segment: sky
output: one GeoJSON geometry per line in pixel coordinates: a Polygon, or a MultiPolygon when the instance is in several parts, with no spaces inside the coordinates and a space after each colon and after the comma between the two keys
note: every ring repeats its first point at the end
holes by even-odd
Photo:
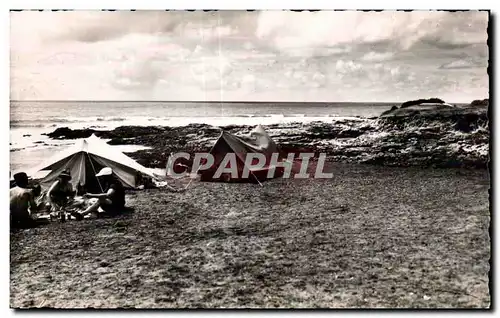
{"type": "Polygon", "coordinates": [[[488,60],[487,34],[488,12],[396,11],[369,12],[345,11],[294,12],[290,11],[133,11],[24,11],[10,13],[11,100],[111,100],[268,101],[369,102],[402,101],[419,98],[439,97],[449,102],[467,102],[488,97],[489,87],[487,70],[488,60]]]}

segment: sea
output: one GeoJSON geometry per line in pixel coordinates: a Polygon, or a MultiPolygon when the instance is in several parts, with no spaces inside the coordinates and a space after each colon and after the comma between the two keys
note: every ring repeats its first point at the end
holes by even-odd
{"type": "MultiPolygon", "coordinates": [[[[68,127],[74,129],[91,128],[99,130],[107,130],[126,125],[145,126],[182,126],[194,123],[202,123],[215,126],[240,125],[263,125],[296,122],[305,123],[315,121],[331,122],[352,117],[365,118],[378,116],[398,103],[362,103],[340,102],[325,103],[255,102],[183,102],[117,101],[10,101],[10,174],[27,170],[41,163],[58,151],[73,144],[76,140],[51,140],[45,134],[61,127],[68,127]]],[[[119,151],[131,152],[146,148],[142,146],[128,145],[124,146],[115,146],[119,151]]]]}

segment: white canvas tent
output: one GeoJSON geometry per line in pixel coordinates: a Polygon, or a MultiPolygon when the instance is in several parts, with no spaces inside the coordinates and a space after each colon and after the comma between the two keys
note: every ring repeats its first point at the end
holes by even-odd
{"type": "Polygon", "coordinates": [[[77,141],[75,145],[56,154],[38,166],[32,169],[28,173],[29,176],[34,176],[43,171],[51,171],[39,180],[43,189],[47,189],[58,177],[63,171],[69,170],[73,179],[71,181],[76,191],[78,185],[89,187],[95,187],[98,183],[95,174],[102,168],[107,166],[112,168],[115,177],[127,188],[136,188],[136,176],[138,172],[151,177],[156,178],[151,170],[139,164],[131,158],[107,144],[106,142],[93,135],[91,137],[77,141]]]}

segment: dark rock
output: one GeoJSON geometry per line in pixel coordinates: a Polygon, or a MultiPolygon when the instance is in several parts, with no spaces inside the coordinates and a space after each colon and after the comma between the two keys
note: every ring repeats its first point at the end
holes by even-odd
{"type": "Polygon", "coordinates": [[[99,137],[99,133],[95,130],[91,129],[79,129],[73,130],[67,127],[61,127],[63,128],[58,128],[52,132],[47,134],[46,135],[51,138],[56,139],[73,139],[86,138],[90,137],[90,136],[95,133],[99,137]]]}
{"type": "Polygon", "coordinates": [[[112,135],[123,139],[128,138],[132,138],[140,136],[149,135],[155,135],[157,136],[164,133],[170,129],[167,127],[163,127],[149,126],[145,127],[141,126],[122,126],[118,127],[112,131],[112,135]]]}
{"type": "Polygon", "coordinates": [[[443,104],[446,102],[438,98],[430,98],[428,99],[421,99],[409,101],[405,102],[401,104],[401,108],[404,108],[412,106],[417,105],[424,103],[434,103],[443,104]]]}
{"type": "Polygon", "coordinates": [[[338,125],[341,123],[336,123],[337,125],[333,125],[328,123],[324,123],[314,123],[307,129],[306,136],[312,139],[323,139],[346,138],[354,138],[359,136],[370,130],[373,130],[373,127],[367,126],[358,127],[354,127],[354,124],[351,125],[347,124],[351,127],[342,127],[346,124],[338,125]]]}
{"type": "Polygon", "coordinates": [[[489,106],[489,99],[484,99],[482,100],[475,100],[471,102],[470,106],[475,106],[473,107],[482,106],[489,106]]]}
{"type": "Polygon", "coordinates": [[[127,142],[124,138],[112,138],[111,140],[107,142],[110,145],[122,145],[127,144],[128,140],[127,142]]]}
{"type": "MultiPolygon", "coordinates": [[[[439,117],[447,112],[451,112],[455,110],[460,111],[453,106],[446,104],[432,104],[430,105],[418,105],[408,106],[404,108],[391,109],[391,110],[383,112],[380,116],[380,118],[393,117],[412,117],[421,116],[430,117],[435,116],[439,117]]],[[[409,119],[404,119],[407,121],[409,119]]]]}
{"type": "Polygon", "coordinates": [[[458,119],[455,124],[454,128],[457,130],[464,132],[470,132],[478,127],[478,121],[480,120],[480,116],[477,114],[467,114],[462,117],[458,118],[458,119]]]}
{"type": "Polygon", "coordinates": [[[389,114],[398,109],[399,108],[395,105],[393,106],[392,106],[390,110],[384,111],[380,116],[386,115],[389,114]]]}

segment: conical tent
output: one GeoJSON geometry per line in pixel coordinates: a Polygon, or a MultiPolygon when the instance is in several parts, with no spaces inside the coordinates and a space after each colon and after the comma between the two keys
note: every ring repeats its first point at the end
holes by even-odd
{"type": "MultiPolygon", "coordinates": [[[[200,172],[203,181],[227,181],[227,179],[215,179],[213,176],[228,153],[235,153],[237,164],[238,178],[230,180],[247,182],[260,181],[267,179],[267,174],[270,168],[274,168],[269,164],[274,153],[278,153],[278,160],[282,159],[279,149],[275,142],[269,136],[262,126],[258,125],[254,130],[252,130],[246,140],[224,131],[223,131],[210,152],[214,158],[214,163],[211,168],[200,172]],[[249,167],[249,178],[242,178],[242,173],[245,166],[246,156],[250,153],[262,153],[266,158],[266,163],[263,168],[253,168],[249,167]]],[[[272,178],[278,177],[282,175],[283,169],[281,166],[277,166],[272,178]]]]}
{"type": "Polygon", "coordinates": [[[51,171],[39,181],[43,189],[48,188],[58,177],[63,171],[68,170],[70,171],[72,178],[71,182],[75,190],[79,185],[89,189],[99,189],[100,185],[95,175],[98,171],[104,167],[109,167],[113,169],[114,176],[127,188],[135,188],[137,174],[140,173],[155,178],[151,170],[139,164],[135,161],[121,152],[114,149],[105,142],[94,135],[86,139],[78,140],[75,145],[58,153],[40,165],[30,171],[28,174],[32,176],[41,171],[51,171]]]}

